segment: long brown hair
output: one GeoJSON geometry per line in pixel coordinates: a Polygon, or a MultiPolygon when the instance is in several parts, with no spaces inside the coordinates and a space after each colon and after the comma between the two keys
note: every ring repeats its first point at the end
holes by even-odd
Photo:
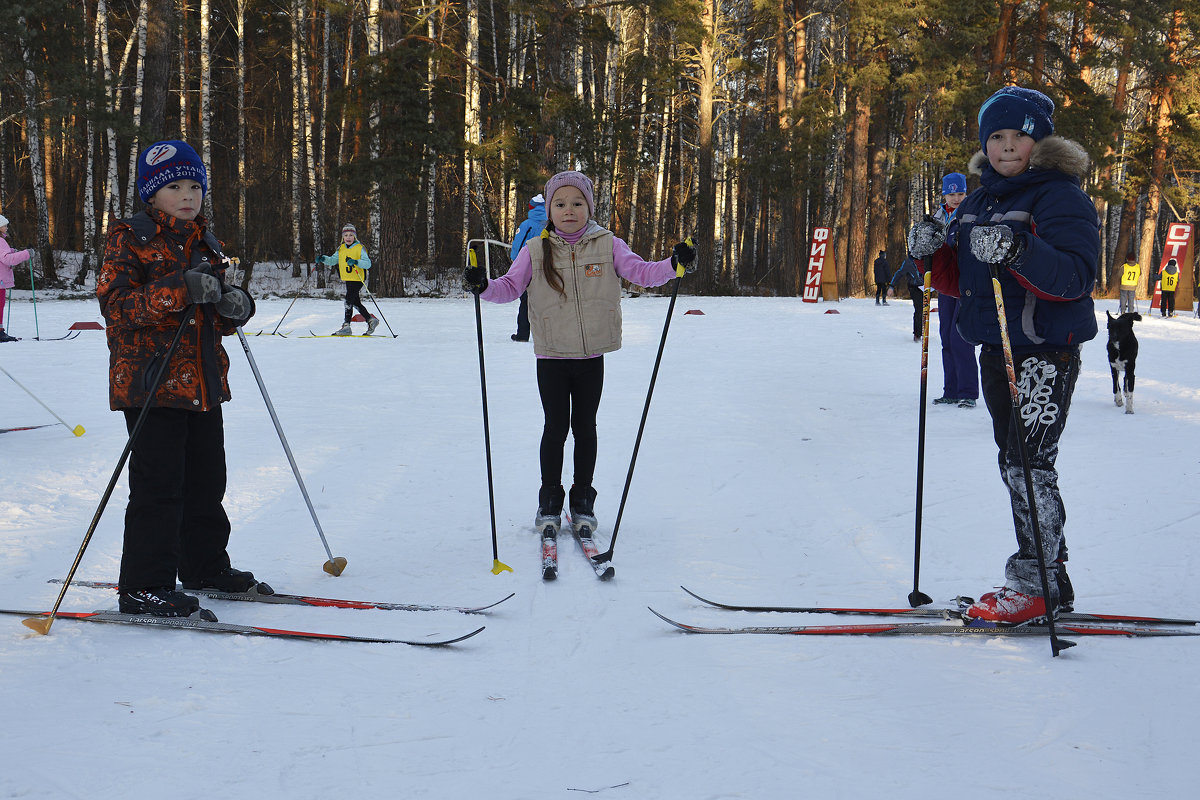
{"type": "MultiPolygon", "coordinates": [[[[546,279],[550,287],[565,297],[565,285],[562,277],[554,264],[552,244],[548,236],[542,235],[543,257],[543,268],[546,279]]],[[[546,233],[555,231],[553,222],[548,220],[545,229],[546,233]]]]}

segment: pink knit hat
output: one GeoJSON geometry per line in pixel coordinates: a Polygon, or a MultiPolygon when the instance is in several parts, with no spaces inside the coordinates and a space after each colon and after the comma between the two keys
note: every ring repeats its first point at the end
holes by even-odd
{"type": "Polygon", "coordinates": [[[552,204],[555,191],[564,186],[572,186],[578,188],[584,196],[589,210],[589,217],[593,216],[595,211],[593,191],[593,183],[588,177],[577,171],[564,171],[553,176],[545,185],[544,195],[552,204]]]}

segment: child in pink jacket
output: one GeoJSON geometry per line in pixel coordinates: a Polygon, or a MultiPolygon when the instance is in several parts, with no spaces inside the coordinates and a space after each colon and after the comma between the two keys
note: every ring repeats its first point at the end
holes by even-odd
{"type": "Polygon", "coordinates": [[[4,328],[7,294],[7,290],[15,285],[14,280],[13,267],[31,258],[31,250],[26,249],[18,251],[12,249],[6,239],[8,231],[9,220],[0,214],[0,342],[18,341],[18,338],[8,335],[4,328]]]}

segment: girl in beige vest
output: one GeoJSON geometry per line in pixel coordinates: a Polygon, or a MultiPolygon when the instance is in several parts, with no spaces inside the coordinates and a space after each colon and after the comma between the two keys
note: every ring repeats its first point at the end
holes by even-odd
{"type": "Polygon", "coordinates": [[[527,242],[505,275],[490,282],[482,266],[467,269],[464,286],[485,300],[500,303],[512,302],[528,289],[529,316],[537,363],[537,380],[545,418],[540,447],[541,485],[536,525],[539,530],[548,524],[558,525],[566,493],[562,485],[563,452],[568,431],[574,435],[574,484],[570,491],[570,507],[573,526],[596,529],[593,481],[597,452],[596,416],[603,388],[603,354],[621,348],[621,278],[642,286],[660,286],[676,275],[676,264],[690,265],[695,255],[691,246],[676,244],[671,257],[653,263],[642,260],[626,243],[591,219],[594,209],[592,180],[577,171],[559,172],[547,182],[543,195],[548,199],[548,223],[540,238],[527,242]]]}

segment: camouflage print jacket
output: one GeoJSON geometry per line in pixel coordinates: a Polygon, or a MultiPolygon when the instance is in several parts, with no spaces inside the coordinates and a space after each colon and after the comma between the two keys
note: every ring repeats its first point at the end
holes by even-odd
{"type": "MultiPolygon", "coordinates": [[[[97,295],[107,326],[107,337],[110,353],[110,405],[113,410],[142,407],[161,363],[191,306],[183,271],[208,264],[223,284],[224,266],[220,243],[207,231],[204,217],[185,222],[151,208],[112,225],[108,234],[103,262],[97,285],[97,295]]],[[[231,398],[227,377],[229,360],[220,338],[236,332],[236,324],[218,315],[212,305],[201,305],[187,324],[153,400],[156,407],[206,411],[231,398]]]]}

